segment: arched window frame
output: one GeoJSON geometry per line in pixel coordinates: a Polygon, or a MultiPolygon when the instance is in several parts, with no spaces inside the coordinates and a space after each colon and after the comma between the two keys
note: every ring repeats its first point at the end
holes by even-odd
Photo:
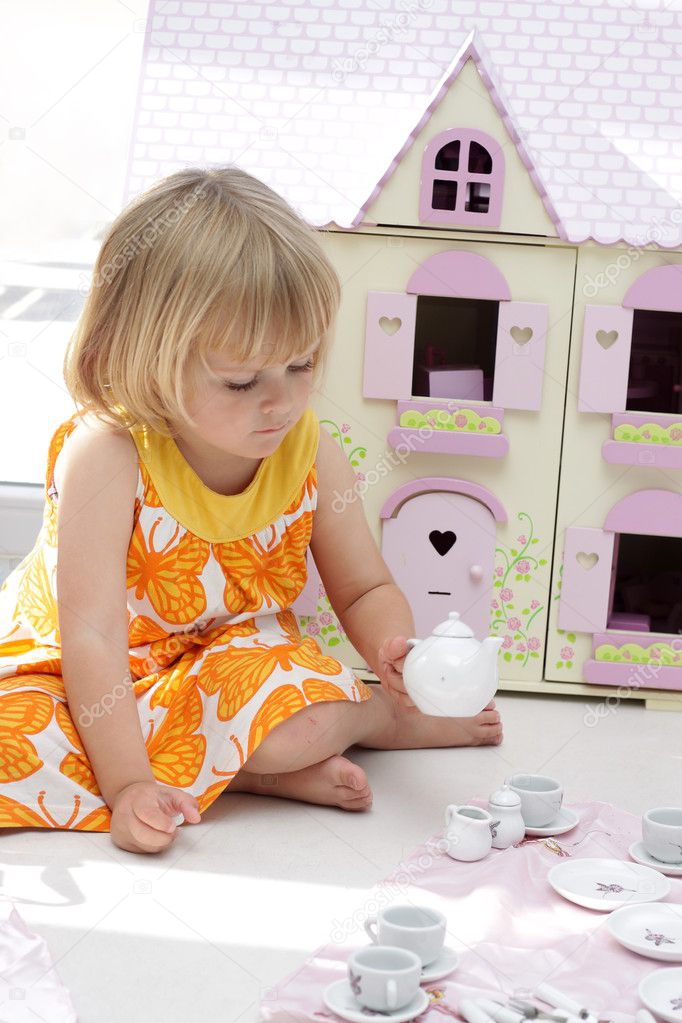
{"type": "Polygon", "coordinates": [[[495,139],[483,132],[471,129],[457,128],[436,135],[426,146],[423,159],[420,192],[420,221],[447,224],[500,226],[505,167],[502,148],[495,139]],[[434,183],[437,179],[457,182],[456,204],[454,210],[434,209],[432,203],[434,183]],[[466,210],[468,186],[477,182],[488,184],[490,188],[488,212],[466,210]],[[490,173],[473,172],[468,170],[470,145],[475,142],[486,149],[492,159],[492,169],[490,173]],[[438,153],[446,144],[456,141],[460,144],[459,166],[456,171],[440,170],[435,166],[438,153]]]}

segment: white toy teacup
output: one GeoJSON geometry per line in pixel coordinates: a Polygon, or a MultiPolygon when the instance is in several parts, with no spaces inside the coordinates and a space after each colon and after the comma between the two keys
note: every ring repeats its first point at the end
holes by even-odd
{"type": "Polygon", "coordinates": [[[454,859],[469,862],[481,859],[489,853],[492,847],[492,831],[494,820],[490,813],[476,806],[458,806],[451,804],[446,809],[446,825],[447,853],[454,859]]]}
{"type": "Polygon", "coordinates": [[[391,946],[371,945],[352,953],[348,960],[348,974],[351,990],[360,1005],[368,1009],[383,1012],[399,1009],[409,1004],[414,998],[419,990],[422,965],[418,955],[406,949],[391,946]]]}
{"type": "Polygon", "coordinates": [[[365,930],[375,944],[386,945],[405,948],[417,954],[423,966],[433,963],[442,952],[445,937],[447,920],[444,915],[438,911],[430,908],[410,905],[394,905],[381,910],[378,915],[368,918],[364,924],[365,930]]]}
{"type": "Polygon", "coordinates": [[[536,774],[525,774],[519,773],[511,776],[505,780],[510,789],[518,794],[521,800],[521,811],[526,827],[540,828],[549,824],[558,814],[562,804],[563,794],[563,789],[560,783],[554,778],[536,774]]]}
{"type": "Polygon", "coordinates": [[[682,863],[682,808],[662,807],[649,810],[643,815],[642,822],[643,845],[649,855],[664,863],[682,863]]]}

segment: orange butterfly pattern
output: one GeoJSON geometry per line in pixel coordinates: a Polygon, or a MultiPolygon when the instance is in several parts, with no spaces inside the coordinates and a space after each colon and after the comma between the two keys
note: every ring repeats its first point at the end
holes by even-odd
{"type": "MultiPolygon", "coordinates": [[[[208,539],[178,520],[162,502],[148,467],[139,457],[133,528],[127,555],[129,686],[112,688],[109,697],[72,717],[62,675],[55,578],[58,493],[53,479],[61,450],[80,423],[80,412],[56,430],[48,454],[43,525],[33,550],[5,581],[0,614],[0,827],[48,828],[108,832],[112,813],[103,800],[77,726],[85,710],[96,717],[108,713],[112,698],[129,698],[131,688],[153,774],[161,784],[182,788],[196,797],[202,812],[226,790],[249,756],[276,726],[311,703],[334,700],[370,700],[371,690],[340,662],[322,652],[312,636],[302,636],[292,606],[306,582],[306,557],[317,500],[317,472],[313,460],[292,500],[287,499],[265,527],[231,542],[208,539]]],[[[303,432],[297,440],[305,451],[303,432]]],[[[232,508],[241,495],[231,495],[232,508]]]]}

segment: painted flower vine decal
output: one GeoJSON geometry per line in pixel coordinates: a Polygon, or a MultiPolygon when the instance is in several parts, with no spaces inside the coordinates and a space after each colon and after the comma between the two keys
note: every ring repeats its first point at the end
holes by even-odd
{"type": "Polygon", "coordinates": [[[678,997],[671,999],[671,1006],[674,1011],[682,1011],[682,996],[678,996],[678,997]]]}
{"type": "Polygon", "coordinates": [[[358,996],[362,993],[361,982],[361,975],[355,973],[349,968],[349,977],[351,989],[354,995],[358,996]]]}
{"type": "Polygon", "coordinates": [[[670,939],[661,933],[652,932],[649,928],[646,928],[646,936],[645,940],[653,942],[657,948],[662,944],[666,943],[673,944],[675,943],[675,939],[670,939]]]}
{"type": "Polygon", "coordinates": [[[527,521],[527,530],[515,538],[518,545],[507,550],[501,547],[496,547],[496,555],[502,563],[496,565],[494,585],[495,594],[491,605],[493,616],[490,629],[499,635],[503,630],[502,657],[506,662],[519,661],[521,667],[525,666],[530,658],[539,659],[543,640],[531,631],[532,621],[545,609],[537,599],[531,599],[522,610],[516,611],[515,600],[521,599],[519,592],[524,584],[529,582],[538,567],[546,565],[546,559],[535,559],[529,552],[532,546],[539,542],[539,538],[535,538],[532,519],[526,512],[520,512],[516,518],[527,521]]]}

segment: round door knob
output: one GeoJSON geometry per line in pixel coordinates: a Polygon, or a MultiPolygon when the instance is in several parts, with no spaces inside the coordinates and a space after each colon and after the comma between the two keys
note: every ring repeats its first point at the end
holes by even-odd
{"type": "Polygon", "coordinates": [[[470,567],[470,575],[471,579],[475,582],[480,582],[483,577],[483,571],[482,566],[475,564],[470,567]]]}

